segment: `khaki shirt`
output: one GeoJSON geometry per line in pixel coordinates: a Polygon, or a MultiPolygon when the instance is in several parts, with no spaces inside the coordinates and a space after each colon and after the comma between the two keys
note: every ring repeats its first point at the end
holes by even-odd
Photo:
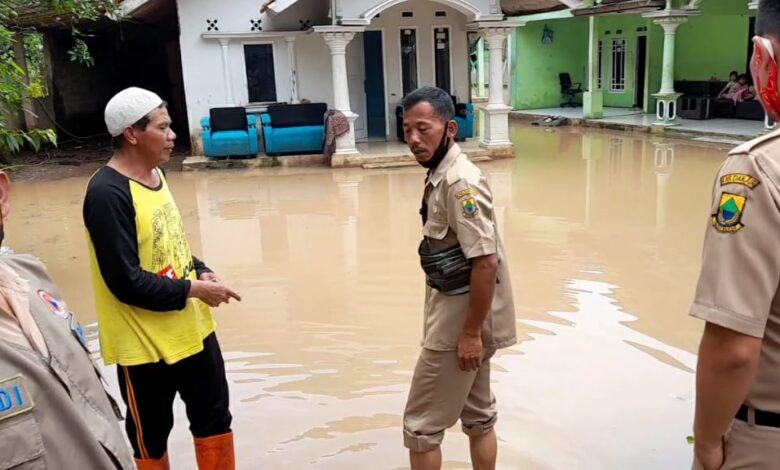
{"type": "MultiPolygon", "coordinates": [[[[497,254],[499,261],[496,288],[491,310],[482,325],[484,347],[489,350],[508,347],[516,343],[515,312],[510,278],[505,254],[497,232],[490,189],[482,172],[461,151],[458,145],[453,145],[438,167],[427,179],[424,196],[427,202],[427,220],[421,233],[428,238],[431,250],[436,252],[459,245],[468,259],[497,254]]],[[[448,296],[428,286],[426,292],[423,341],[422,346],[427,349],[442,351],[455,351],[466,319],[470,294],[448,296]]]]}
{"type": "Polygon", "coordinates": [[[46,344],[49,357],[44,357],[39,351],[0,338],[0,469],[63,469],[128,470],[136,468],[118,422],[120,415],[116,404],[103,387],[100,373],[87,348],[84,331],[67,308],[58,290],[40,262],[31,257],[22,255],[5,255],[0,258],[0,264],[24,280],[23,286],[27,292],[26,305],[46,344]]]}
{"type": "Polygon", "coordinates": [[[28,282],[7,266],[0,262],[0,294],[4,299],[0,299],[0,306],[4,301],[8,308],[0,308],[0,338],[16,345],[33,349],[38,352],[46,359],[50,356],[42,334],[29,309],[29,286],[28,282]]]}
{"type": "Polygon", "coordinates": [[[780,283],[780,132],[775,132],[742,145],[733,150],[720,169],[714,187],[710,220],[704,243],[702,267],[694,302],[690,312],[692,316],[743,334],[763,339],[758,373],[746,400],[747,405],[765,411],[780,412],[780,299],[777,294],[780,283]]]}

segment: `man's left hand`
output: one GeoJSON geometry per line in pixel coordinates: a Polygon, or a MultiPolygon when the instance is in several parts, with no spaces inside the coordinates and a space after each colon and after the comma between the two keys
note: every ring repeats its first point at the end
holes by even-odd
{"type": "Polygon", "coordinates": [[[701,442],[697,440],[694,445],[695,464],[694,468],[705,470],[720,470],[725,462],[724,444],[722,438],[719,443],[709,444],[701,442]]]}
{"type": "Polygon", "coordinates": [[[204,272],[204,273],[200,275],[199,280],[209,282],[215,282],[219,283],[223,282],[221,280],[215,273],[211,272],[204,272]]]}
{"type": "Polygon", "coordinates": [[[458,341],[457,353],[459,366],[462,371],[474,371],[479,369],[482,360],[483,348],[481,333],[472,333],[463,331],[458,341]]]}

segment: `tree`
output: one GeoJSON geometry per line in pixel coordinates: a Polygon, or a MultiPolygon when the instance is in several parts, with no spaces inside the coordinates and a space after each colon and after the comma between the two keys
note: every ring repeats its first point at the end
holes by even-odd
{"type": "Polygon", "coordinates": [[[70,28],[74,43],[68,53],[71,61],[79,62],[85,66],[92,66],[94,62],[78,28],[79,24],[88,21],[94,21],[106,16],[111,19],[117,19],[117,4],[122,0],[0,0],[0,154],[5,155],[19,151],[26,145],[37,151],[43,145],[48,143],[56,145],[57,135],[54,129],[33,129],[26,131],[7,129],[8,118],[23,109],[24,98],[36,95],[40,82],[33,77],[29,77],[15,59],[14,44],[27,33],[34,33],[36,28],[22,26],[25,15],[38,15],[56,18],[64,26],[70,28]]]}

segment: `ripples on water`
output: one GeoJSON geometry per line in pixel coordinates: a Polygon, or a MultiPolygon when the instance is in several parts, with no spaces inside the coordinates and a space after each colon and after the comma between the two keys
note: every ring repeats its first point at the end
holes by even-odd
{"type": "MultiPolygon", "coordinates": [[[[706,225],[712,179],[726,152],[721,148],[591,131],[585,134],[570,128],[550,132],[518,125],[512,129],[518,159],[481,164],[493,188],[496,213],[512,271],[521,343],[495,358],[494,384],[499,403],[500,468],[682,468],[689,465],[691,448],[684,442],[691,428],[694,354],[702,325],[686,316],[697,275],[702,236],[706,225]]],[[[217,309],[218,333],[226,356],[240,468],[405,468],[407,459],[401,438],[401,417],[422,326],[423,278],[415,257],[420,232],[418,211],[424,175],[420,168],[385,171],[317,169],[170,174],[170,181],[185,221],[193,250],[244,296],[244,302],[217,309]]],[[[7,225],[7,243],[22,252],[33,252],[45,260],[69,302],[85,323],[95,322],[94,305],[89,292],[88,261],[80,211],[85,178],[54,182],[17,184],[13,189],[13,216],[7,225]]],[[[194,468],[194,456],[182,405],[177,403],[177,423],[170,441],[174,468],[194,468]]],[[[456,427],[447,436],[443,447],[447,468],[469,468],[467,440],[456,427]]],[[[97,349],[94,326],[90,330],[92,347],[97,349]]],[[[108,372],[112,388],[116,387],[113,369],[108,372]]]]}

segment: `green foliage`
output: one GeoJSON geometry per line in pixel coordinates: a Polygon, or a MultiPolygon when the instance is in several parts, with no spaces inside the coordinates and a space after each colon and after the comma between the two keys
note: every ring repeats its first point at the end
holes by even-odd
{"type": "Polygon", "coordinates": [[[22,28],[17,25],[26,13],[47,14],[54,14],[66,25],[70,25],[73,44],[68,53],[70,60],[88,67],[94,65],[94,61],[80,31],[77,27],[80,22],[97,20],[105,15],[112,19],[117,19],[117,7],[114,0],[0,0],[0,154],[14,153],[26,146],[36,151],[44,144],[56,144],[57,138],[56,133],[49,129],[37,129],[26,132],[7,129],[8,119],[21,111],[24,97],[40,98],[47,95],[43,37],[32,28],[22,28]],[[24,42],[28,65],[28,75],[16,62],[14,52],[14,44],[20,37],[24,42]]]}

